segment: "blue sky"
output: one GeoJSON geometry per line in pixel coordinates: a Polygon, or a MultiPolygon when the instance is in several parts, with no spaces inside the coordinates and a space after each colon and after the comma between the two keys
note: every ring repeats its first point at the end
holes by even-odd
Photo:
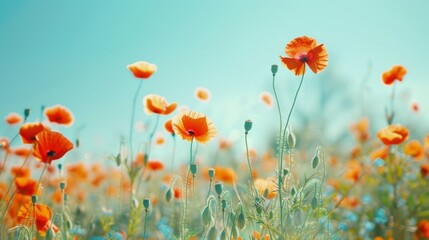
{"type": "MultiPolygon", "coordinates": [[[[89,1],[78,0],[74,1],[0,1],[0,67],[1,89],[0,116],[4,117],[10,112],[21,112],[29,106],[33,111],[33,121],[37,116],[40,105],[62,104],[73,111],[76,121],[70,129],[59,129],[71,138],[79,126],[85,126],[81,134],[83,149],[102,155],[116,151],[120,136],[126,136],[128,132],[132,97],[139,81],[131,76],[125,65],[141,60],[156,63],[159,71],[143,84],[140,98],[149,93],[155,93],[208,115],[219,128],[219,136],[235,139],[237,132],[241,134],[243,120],[254,119],[254,143],[277,125],[277,112],[265,108],[258,99],[260,91],[271,91],[270,64],[278,64],[286,43],[298,36],[307,35],[326,45],[329,55],[328,68],[320,75],[308,74],[298,100],[297,110],[312,112],[314,104],[312,97],[321,86],[335,88],[336,84],[348,87],[337,91],[343,94],[349,94],[352,101],[331,110],[331,118],[341,121],[332,132],[333,138],[346,128],[349,121],[360,117],[361,111],[350,111],[362,105],[369,113],[381,119],[390,89],[381,84],[380,74],[397,63],[406,66],[409,72],[397,90],[409,94],[407,101],[415,100],[420,103],[422,111],[419,118],[427,120],[425,110],[429,108],[429,103],[426,91],[429,87],[426,70],[429,59],[427,2],[423,1],[365,1],[181,1],[89,1]],[[210,89],[213,99],[208,103],[198,103],[193,96],[194,89],[200,86],[210,89]],[[358,92],[359,86],[365,76],[370,90],[364,103],[358,92]]],[[[299,79],[280,65],[277,82],[285,112],[288,109],[299,79]]],[[[153,124],[155,118],[144,114],[139,100],[135,120],[153,124]]],[[[2,125],[0,129],[1,135],[12,135],[15,130],[2,125]]],[[[145,134],[137,134],[137,139],[146,139],[145,134]]],[[[303,127],[296,119],[291,123],[303,127]]]]}

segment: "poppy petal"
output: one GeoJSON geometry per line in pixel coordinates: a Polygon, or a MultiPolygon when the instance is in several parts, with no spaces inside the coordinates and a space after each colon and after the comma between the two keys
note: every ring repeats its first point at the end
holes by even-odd
{"type": "Polygon", "coordinates": [[[305,63],[293,58],[284,57],[280,57],[282,62],[289,70],[294,71],[295,75],[300,75],[304,74],[305,70],[305,63]]]}

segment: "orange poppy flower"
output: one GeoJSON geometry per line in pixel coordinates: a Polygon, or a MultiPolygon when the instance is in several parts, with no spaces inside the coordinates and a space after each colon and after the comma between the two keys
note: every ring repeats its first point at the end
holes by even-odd
{"type": "Polygon", "coordinates": [[[219,140],[219,144],[218,145],[220,150],[227,150],[231,148],[233,144],[227,139],[223,139],[223,138],[219,140]]]}
{"type": "Polygon", "coordinates": [[[73,123],[74,119],[73,115],[69,109],[63,106],[59,105],[57,105],[50,107],[46,108],[44,113],[50,122],[59,124],[67,126],[69,126],[73,123]]]}
{"type": "Polygon", "coordinates": [[[365,141],[369,139],[369,121],[367,117],[363,117],[362,119],[357,122],[352,124],[350,127],[351,132],[354,133],[355,137],[357,141],[365,141]]]}
{"type": "Polygon", "coordinates": [[[29,177],[30,175],[30,169],[26,167],[15,166],[11,168],[11,175],[17,177],[29,177]]]}
{"type": "Polygon", "coordinates": [[[417,159],[421,159],[422,158],[424,154],[424,150],[422,145],[419,141],[415,140],[411,140],[404,146],[404,150],[405,154],[406,154],[417,159]]]}
{"type": "MultiPolygon", "coordinates": [[[[238,180],[238,174],[232,168],[228,167],[218,166],[216,166],[212,168],[214,169],[216,174],[215,173],[214,179],[215,181],[219,181],[224,183],[227,184],[232,184],[238,180]]],[[[209,179],[208,172],[209,171],[204,171],[204,172],[206,179],[209,179]]]]}
{"type": "Polygon", "coordinates": [[[382,147],[373,151],[370,155],[370,159],[372,160],[379,159],[377,158],[385,159],[389,154],[389,148],[385,146],[382,147]]]}
{"type": "Polygon", "coordinates": [[[259,96],[259,97],[261,101],[267,108],[271,109],[273,106],[273,98],[271,94],[267,92],[262,92],[259,96]]]}
{"type": "Polygon", "coordinates": [[[17,156],[21,157],[25,157],[29,156],[31,151],[28,149],[24,147],[19,147],[14,149],[13,150],[13,154],[15,154],[17,156]]]}
{"type": "Polygon", "coordinates": [[[350,160],[347,164],[345,173],[344,174],[344,178],[351,181],[356,182],[359,178],[361,174],[362,170],[362,167],[360,163],[356,160],[350,160]]]}
{"type": "Polygon", "coordinates": [[[35,217],[35,224],[38,231],[41,236],[45,236],[47,231],[51,228],[55,232],[59,231],[58,227],[51,222],[52,213],[50,209],[47,205],[41,204],[36,203],[33,208],[33,204],[31,202],[28,202],[22,206],[19,211],[17,216],[18,222],[20,224],[24,223],[30,226],[33,224],[33,217],[35,217]]]}
{"type": "Polygon", "coordinates": [[[83,181],[87,179],[88,177],[88,171],[84,163],[80,162],[67,166],[67,172],[69,176],[69,178],[73,178],[74,180],[83,181]]]}
{"type": "Polygon", "coordinates": [[[162,162],[158,161],[148,161],[147,166],[148,169],[154,171],[159,171],[164,169],[164,164],[162,162]]]}
{"type": "Polygon", "coordinates": [[[424,163],[424,164],[421,165],[421,167],[420,172],[423,177],[425,177],[429,175],[429,164],[424,163]]]}
{"type": "Polygon", "coordinates": [[[396,65],[391,68],[391,69],[387,71],[382,74],[382,78],[383,82],[387,85],[389,85],[393,84],[395,80],[402,81],[403,78],[407,71],[405,67],[398,65],[396,65]]]}
{"type": "Polygon", "coordinates": [[[44,130],[36,135],[37,142],[34,147],[33,155],[41,161],[45,163],[50,164],[53,160],[57,160],[61,158],[65,154],[73,148],[73,144],[66,138],[60,133],[48,130],[44,130]]]}
{"type": "Polygon", "coordinates": [[[182,192],[180,188],[176,187],[174,189],[173,187],[174,198],[176,199],[180,199],[182,196],[182,192]]]}
{"type": "Polygon", "coordinates": [[[386,145],[396,145],[401,143],[405,141],[408,137],[409,132],[406,128],[400,125],[390,125],[382,129],[377,133],[377,137],[386,145]]]}
{"type": "Polygon", "coordinates": [[[420,220],[417,225],[417,230],[416,232],[419,237],[428,238],[429,238],[429,221],[427,220],[420,220]]]}
{"type": "Polygon", "coordinates": [[[326,48],[323,44],[318,45],[316,40],[312,38],[305,36],[295,38],[286,45],[285,51],[288,57],[281,57],[280,55],[281,60],[285,67],[292,71],[297,75],[303,75],[305,72],[305,63],[316,74],[321,71],[327,66],[328,60],[328,54],[326,48]]]}
{"type": "Polygon", "coordinates": [[[253,231],[253,238],[255,239],[259,239],[268,240],[270,239],[270,235],[266,234],[263,238],[261,238],[261,234],[259,232],[255,231],[253,231]]]}
{"type": "Polygon", "coordinates": [[[38,182],[35,180],[28,177],[19,177],[15,178],[15,184],[17,192],[21,194],[29,196],[34,195],[37,193],[37,189],[38,182]]]}
{"type": "Polygon", "coordinates": [[[277,191],[275,181],[277,181],[273,178],[263,179],[265,178],[256,178],[254,182],[255,187],[262,196],[266,195],[265,194],[266,191],[267,193],[267,198],[270,199],[274,198],[277,194],[277,191]]]}
{"type": "Polygon", "coordinates": [[[45,127],[42,123],[38,122],[33,122],[29,123],[26,123],[22,125],[19,131],[22,141],[25,144],[31,144],[36,140],[36,136],[37,134],[45,129],[45,127]]]}
{"type": "Polygon", "coordinates": [[[5,119],[6,123],[10,125],[15,125],[20,123],[24,120],[23,119],[19,114],[15,113],[11,113],[7,115],[5,119]]]}
{"type": "Polygon", "coordinates": [[[206,143],[212,139],[216,135],[217,131],[214,125],[211,120],[210,120],[203,114],[189,110],[180,113],[173,118],[172,123],[173,128],[175,133],[179,135],[183,139],[191,142],[194,138],[198,142],[202,144],[206,143]]]}
{"type": "Polygon", "coordinates": [[[201,87],[197,87],[194,93],[194,94],[197,100],[201,101],[202,102],[208,102],[210,100],[211,96],[210,91],[208,89],[201,87]]]}
{"type": "Polygon", "coordinates": [[[161,145],[165,143],[165,141],[164,137],[160,136],[157,136],[155,140],[156,145],[161,145]]]}
{"type": "Polygon", "coordinates": [[[172,123],[172,119],[168,120],[167,120],[164,125],[165,130],[169,133],[173,135],[175,134],[173,128],[172,123]]]}
{"type": "Polygon", "coordinates": [[[0,150],[8,150],[9,148],[10,142],[8,138],[2,137],[0,139],[0,150]]]}
{"type": "Polygon", "coordinates": [[[143,100],[144,110],[146,114],[156,114],[167,115],[174,111],[177,107],[177,103],[174,102],[170,104],[168,104],[164,97],[154,94],[150,94],[146,96],[145,96],[143,100]]]}
{"type": "Polygon", "coordinates": [[[133,74],[136,78],[141,78],[146,79],[150,77],[151,75],[157,71],[157,65],[142,61],[140,61],[129,65],[127,65],[127,67],[133,74]]]}
{"type": "Polygon", "coordinates": [[[0,182],[0,200],[2,200],[5,196],[7,189],[8,188],[6,184],[2,182],[0,182]]]}

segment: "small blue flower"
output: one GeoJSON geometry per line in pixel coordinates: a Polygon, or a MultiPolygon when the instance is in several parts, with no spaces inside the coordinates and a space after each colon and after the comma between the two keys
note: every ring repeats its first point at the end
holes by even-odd
{"type": "Polygon", "coordinates": [[[384,166],[385,164],[384,160],[380,158],[377,158],[374,163],[375,166],[378,167],[384,166]]]}
{"type": "Polygon", "coordinates": [[[374,221],[377,223],[382,224],[386,224],[388,220],[388,218],[384,209],[383,208],[379,208],[376,212],[375,214],[374,221]]]}
{"type": "Polygon", "coordinates": [[[365,194],[362,198],[361,200],[363,204],[368,204],[372,203],[372,196],[368,194],[365,194]]]}
{"type": "Polygon", "coordinates": [[[348,220],[352,222],[357,222],[358,220],[358,216],[355,214],[351,212],[349,212],[347,216],[348,220]]]}
{"type": "Polygon", "coordinates": [[[343,231],[347,231],[349,227],[348,226],[346,223],[342,222],[338,225],[339,230],[343,231]]]}

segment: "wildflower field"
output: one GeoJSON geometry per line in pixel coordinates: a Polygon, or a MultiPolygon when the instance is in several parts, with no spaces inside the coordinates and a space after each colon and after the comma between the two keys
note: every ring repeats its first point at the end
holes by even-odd
{"type": "MultiPolygon", "coordinates": [[[[61,102],[48,105],[36,103],[40,108],[30,107],[11,111],[2,116],[0,134],[0,239],[88,239],[92,240],[105,239],[178,239],[236,240],[289,239],[429,239],[429,136],[424,121],[415,120],[422,111],[421,105],[404,94],[403,87],[413,67],[394,60],[383,70],[364,77],[356,103],[349,100],[347,91],[332,83],[322,87],[314,82],[324,82],[318,77],[332,67],[331,46],[322,39],[305,33],[286,39],[272,54],[276,60],[270,64],[262,67],[267,88],[258,90],[257,107],[253,108],[255,119],[232,112],[212,111],[225,106],[209,105],[216,95],[202,84],[195,88],[190,101],[182,103],[172,96],[155,91],[147,85],[159,81],[163,66],[141,54],[140,60],[130,59],[127,65],[109,66],[124,70],[120,80],[133,83],[133,91],[126,93],[128,114],[101,120],[108,124],[118,118],[127,119],[125,128],[103,154],[92,154],[97,143],[82,136],[87,130],[72,108],[61,102]],[[378,83],[387,93],[382,101],[370,103],[382,109],[376,114],[366,111],[364,102],[368,81],[378,83]],[[354,119],[342,125],[334,120],[341,119],[341,111],[356,105],[364,107],[354,119]],[[231,132],[226,132],[223,121],[228,122],[231,117],[241,119],[234,124],[231,132]],[[318,109],[306,110],[305,101],[311,104],[318,101],[318,109]],[[337,105],[333,114],[324,114],[337,105]]],[[[160,84],[162,88],[189,95],[185,85],[160,84]]],[[[246,81],[242,80],[241,89],[236,89],[235,99],[248,94],[246,81]]],[[[222,90],[217,97],[227,99],[228,82],[218,81],[222,90]]],[[[204,60],[193,66],[183,70],[190,72],[208,63],[204,60]]],[[[91,108],[91,97],[87,98],[80,108],[91,108]]],[[[86,98],[78,92],[72,92],[76,97],[86,98]]],[[[104,92],[97,85],[92,91],[104,92]]]]}

